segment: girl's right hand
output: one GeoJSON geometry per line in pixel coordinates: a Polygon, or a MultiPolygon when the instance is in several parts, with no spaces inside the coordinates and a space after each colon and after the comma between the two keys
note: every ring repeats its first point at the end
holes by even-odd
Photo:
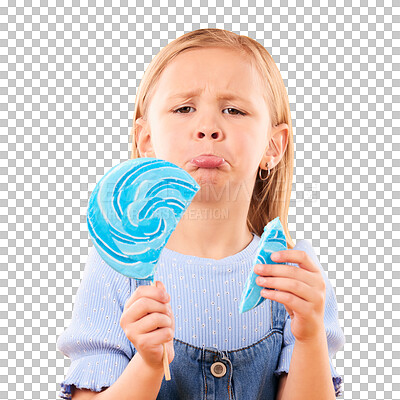
{"type": "Polygon", "coordinates": [[[175,326],[174,317],[169,303],[170,297],[161,281],[157,281],[155,286],[139,286],[132,295],[126,302],[124,308],[120,321],[120,325],[128,338],[147,365],[155,369],[163,369],[163,348],[162,344],[165,343],[169,363],[171,363],[174,357],[173,339],[175,326]]]}

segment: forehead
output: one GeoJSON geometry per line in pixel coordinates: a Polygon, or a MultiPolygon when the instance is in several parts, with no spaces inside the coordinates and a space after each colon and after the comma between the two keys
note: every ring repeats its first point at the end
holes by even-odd
{"type": "Polygon", "coordinates": [[[220,98],[227,98],[249,100],[249,98],[258,99],[263,96],[263,86],[260,74],[250,61],[250,56],[234,50],[223,48],[203,48],[201,49],[192,49],[184,52],[175,57],[167,66],[160,76],[157,93],[157,98],[161,101],[171,100],[188,97],[194,97],[199,95],[205,91],[208,91],[220,98]]]}

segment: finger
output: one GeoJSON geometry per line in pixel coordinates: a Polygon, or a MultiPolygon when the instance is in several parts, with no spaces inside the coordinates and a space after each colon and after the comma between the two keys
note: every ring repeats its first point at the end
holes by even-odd
{"type": "Polygon", "coordinates": [[[311,287],[311,282],[316,279],[312,272],[293,266],[281,264],[256,264],[254,268],[254,272],[258,275],[265,277],[284,277],[293,279],[309,284],[311,287]]]}
{"type": "Polygon", "coordinates": [[[165,327],[167,328],[162,328],[145,334],[145,339],[146,343],[150,343],[156,345],[167,343],[169,341],[173,340],[174,336],[174,332],[171,328],[165,327]]]}
{"type": "Polygon", "coordinates": [[[282,291],[278,290],[278,291],[264,289],[259,293],[267,299],[273,300],[283,304],[286,307],[300,314],[307,315],[310,309],[310,302],[306,301],[303,299],[289,292],[282,291]]]}
{"type": "Polygon", "coordinates": [[[171,310],[171,307],[169,303],[162,303],[156,300],[146,297],[142,297],[138,299],[132,304],[124,310],[123,314],[123,318],[131,323],[131,322],[135,322],[140,319],[149,314],[154,313],[160,313],[168,315],[171,310]]]}
{"type": "Polygon", "coordinates": [[[172,309],[171,307],[170,317],[172,321],[172,329],[174,333],[175,331],[175,321],[174,314],[172,310],[172,309]]]}
{"type": "Polygon", "coordinates": [[[151,332],[160,328],[172,328],[172,322],[170,317],[164,314],[158,313],[152,313],[140,319],[136,324],[136,334],[143,334],[151,332]]]}
{"type": "Polygon", "coordinates": [[[319,268],[315,264],[311,258],[305,251],[299,250],[283,250],[276,252],[272,253],[271,258],[272,261],[281,263],[282,262],[286,262],[295,263],[299,265],[299,267],[309,271],[314,272],[318,271],[319,273],[319,268]]]}
{"type": "Polygon", "coordinates": [[[257,277],[256,280],[257,285],[268,288],[275,289],[289,293],[290,293],[308,302],[312,302],[314,298],[313,292],[308,284],[300,281],[288,278],[284,278],[280,277],[279,278],[273,277],[257,277]]]}
{"type": "Polygon", "coordinates": [[[164,285],[161,281],[156,281],[156,287],[158,287],[165,291],[166,291],[166,289],[164,285]]]}
{"type": "Polygon", "coordinates": [[[129,308],[131,304],[133,304],[138,298],[145,297],[150,298],[156,300],[160,302],[166,303],[170,301],[170,295],[166,292],[165,287],[163,288],[158,287],[154,286],[141,285],[135,290],[130,298],[126,302],[124,308],[129,308]]]}

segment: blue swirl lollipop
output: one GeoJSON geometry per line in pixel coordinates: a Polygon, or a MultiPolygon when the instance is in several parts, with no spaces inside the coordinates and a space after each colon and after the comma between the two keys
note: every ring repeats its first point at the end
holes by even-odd
{"type": "Polygon", "coordinates": [[[99,254],[105,262],[118,272],[130,278],[143,279],[154,281],[155,268],[161,252],[185,211],[200,188],[196,181],[186,171],[174,164],[161,159],[147,157],[128,160],[111,168],[100,180],[90,196],[87,213],[87,220],[88,230],[93,243],[99,254]]]}
{"type": "Polygon", "coordinates": [[[264,231],[259,242],[256,254],[253,263],[253,268],[248,276],[243,290],[239,307],[239,312],[242,313],[246,312],[262,303],[265,299],[260,293],[263,287],[257,286],[256,279],[259,275],[254,272],[254,266],[257,264],[288,264],[286,263],[277,263],[271,260],[272,253],[283,250],[287,250],[286,238],[283,229],[279,216],[272,220],[264,227],[264,231]]]}

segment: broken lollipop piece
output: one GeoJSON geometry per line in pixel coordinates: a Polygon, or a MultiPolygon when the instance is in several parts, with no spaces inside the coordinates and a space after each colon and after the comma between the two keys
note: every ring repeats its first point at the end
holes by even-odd
{"type": "Polygon", "coordinates": [[[87,223],[90,236],[99,254],[105,262],[118,272],[130,278],[153,280],[156,266],[161,252],[178,223],[200,187],[189,173],[172,163],[157,158],[140,158],[128,160],[115,166],[104,175],[97,184],[90,197],[87,214],[87,223]]]}
{"type": "Polygon", "coordinates": [[[287,246],[285,234],[281,223],[279,217],[277,217],[271,221],[264,227],[264,231],[259,242],[256,254],[253,263],[253,267],[247,278],[242,294],[239,306],[239,312],[242,313],[248,311],[262,303],[265,299],[261,294],[262,287],[256,284],[256,279],[259,275],[254,272],[254,268],[256,264],[287,264],[285,263],[277,263],[271,260],[272,253],[283,250],[287,250],[287,246]]]}
{"type": "MultiPolygon", "coordinates": [[[[95,187],[90,197],[87,212],[87,223],[90,236],[96,249],[103,260],[116,271],[128,277],[143,280],[150,280],[154,286],[154,274],[161,252],[185,211],[200,188],[196,181],[186,171],[174,164],[160,159],[152,158],[140,158],[128,160],[111,168],[100,180],[95,187]]],[[[165,345],[163,343],[163,361],[166,380],[170,380],[169,366],[165,345]]]]}

